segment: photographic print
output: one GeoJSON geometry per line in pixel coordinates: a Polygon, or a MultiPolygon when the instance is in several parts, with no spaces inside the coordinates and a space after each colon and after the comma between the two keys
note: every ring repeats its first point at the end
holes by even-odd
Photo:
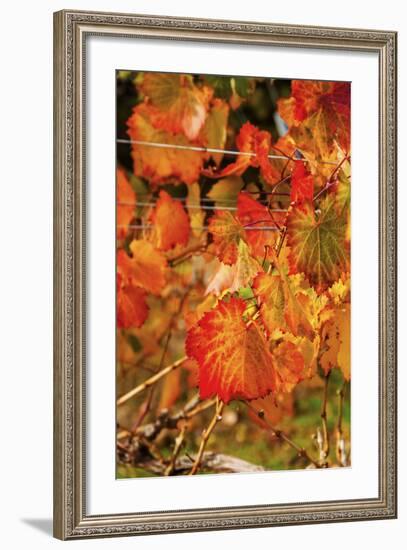
{"type": "Polygon", "coordinates": [[[351,146],[350,141],[351,83],[256,77],[121,71],[116,71],[116,229],[116,324],[116,478],[209,474],[345,467],[351,466],[350,415],[350,312],[350,222],[351,146]]]}

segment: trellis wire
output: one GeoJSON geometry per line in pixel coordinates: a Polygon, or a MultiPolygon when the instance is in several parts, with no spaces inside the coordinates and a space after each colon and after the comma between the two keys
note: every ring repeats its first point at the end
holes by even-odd
{"type": "MultiPolygon", "coordinates": [[[[257,153],[251,152],[246,152],[231,150],[213,148],[198,146],[163,143],[140,140],[116,139],[117,143],[133,145],[131,144],[153,147],[195,151],[196,152],[201,152],[214,153],[239,156],[246,156],[255,157],[257,153]]],[[[269,154],[266,156],[271,159],[296,160],[301,160],[305,162],[309,162],[308,160],[303,158],[299,159],[293,159],[288,156],[269,154]]],[[[322,160],[318,162],[322,164],[336,165],[337,163],[332,161],[322,160]]]]}

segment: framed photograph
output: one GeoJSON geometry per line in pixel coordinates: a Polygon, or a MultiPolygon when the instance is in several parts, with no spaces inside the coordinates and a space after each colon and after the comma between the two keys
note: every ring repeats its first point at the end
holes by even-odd
{"type": "Polygon", "coordinates": [[[54,535],[61,539],[396,518],[396,32],[344,29],[71,11],[60,11],[54,17],[54,195],[54,535]]]}

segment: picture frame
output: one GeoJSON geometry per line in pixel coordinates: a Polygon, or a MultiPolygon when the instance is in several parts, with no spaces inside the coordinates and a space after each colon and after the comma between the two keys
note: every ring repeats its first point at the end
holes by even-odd
{"type": "MultiPolygon", "coordinates": [[[[397,120],[397,34],[390,31],[332,28],[109,13],[64,10],[54,14],[54,537],[67,539],[276,526],[395,518],[397,514],[397,372],[396,242],[397,120]],[[88,211],[92,197],[87,195],[87,145],[89,124],[86,116],[87,41],[93,36],[121,40],[142,39],[156,43],[209,44],[215,49],[228,45],[244,48],[256,47],[362,53],[372,54],[378,70],[378,132],[376,136],[378,176],[377,211],[377,257],[378,292],[374,299],[378,305],[377,332],[378,376],[374,381],[378,418],[371,430],[377,430],[377,493],[374,497],[330,499],[305,502],[296,499],[282,503],[266,503],[253,497],[249,505],[219,506],[214,499],[213,504],[162,511],[159,504],[155,508],[137,512],[112,510],[108,513],[92,513],[88,512],[89,442],[89,397],[92,393],[87,373],[87,346],[90,329],[87,320],[89,281],[87,271],[89,264],[88,211]]],[[[140,487],[147,492],[146,479],[140,487]]]]}

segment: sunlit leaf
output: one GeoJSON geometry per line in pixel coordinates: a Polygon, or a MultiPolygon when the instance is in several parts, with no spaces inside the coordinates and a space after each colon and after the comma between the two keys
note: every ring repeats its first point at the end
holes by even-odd
{"type": "Polygon", "coordinates": [[[242,317],[246,307],[245,301],[233,297],[229,302],[221,302],[211,311],[205,314],[198,324],[189,330],[186,341],[186,348],[188,356],[196,359],[199,365],[199,383],[201,399],[216,395],[226,403],[233,399],[253,399],[265,396],[271,391],[275,390],[279,382],[275,370],[273,357],[267,348],[265,339],[258,327],[253,323],[247,326],[242,317]]]}
{"type": "Polygon", "coordinates": [[[251,257],[247,244],[241,239],[238,245],[238,253],[236,262],[232,265],[226,265],[219,261],[219,267],[210,281],[206,290],[206,294],[213,293],[218,296],[226,292],[234,293],[247,286],[254,278],[261,269],[260,265],[255,259],[251,257]]]}
{"type": "MultiPolygon", "coordinates": [[[[219,99],[215,99],[206,119],[201,136],[203,145],[211,149],[218,149],[223,150],[225,145],[227,134],[227,125],[229,110],[228,104],[219,99]]],[[[223,153],[216,152],[212,152],[207,155],[213,159],[218,167],[223,158],[223,153]]]]}
{"type": "Polygon", "coordinates": [[[243,228],[230,211],[217,210],[210,220],[208,231],[212,234],[218,258],[224,263],[230,265],[236,263],[238,256],[238,248],[240,239],[243,237],[243,228]]]}
{"type": "Polygon", "coordinates": [[[152,244],[146,241],[133,240],[130,246],[132,257],[128,256],[124,250],[119,250],[117,256],[117,263],[118,269],[125,273],[128,279],[138,286],[154,294],[160,294],[166,282],[165,274],[167,265],[165,257],[158,251],[154,248],[152,244]]]}
{"type": "Polygon", "coordinates": [[[305,273],[312,285],[318,288],[324,288],[338,279],[342,272],[349,271],[349,253],[346,241],[346,217],[338,216],[335,206],[335,199],[331,196],[327,196],[325,200],[321,201],[320,210],[315,212],[313,203],[309,201],[300,208],[295,206],[289,214],[287,225],[287,237],[290,248],[289,260],[292,273],[301,272],[305,273]]]}
{"type": "Polygon", "coordinates": [[[133,327],[139,327],[143,325],[148,315],[148,307],[146,301],[146,292],[141,288],[133,284],[131,280],[126,280],[119,272],[117,275],[117,327],[127,329],[133,327]]]}
{"type": "Polygon", "coordinates": [[[151,110],[151,121],[155,127],[170,133],[182,133],[190,140],[196,139],[206,120],[209,103],[212,93],[210,88],[206,87],[200,88],[195,85],[191,76],[178,74],[149,72],[144,74],[140,88],[154,109],[151,110]]]}
{"type": "Polygon", "coordinates": [[[237,212],[237,216],[245,231],[245,239],[248,243],[254,256],[263,258],[266,254],[266,247],[274,246],[279,235],[278,228],[284,223],[285,213],[279,212],[274,212],[251,197],[252,196],[244,191],[238,194],[237,212]]]}
{"type": "Polygon", "coordinates": [[[291,176],[291,184],[290,199],[292,203],[299,205],[306,201],[312,201],[314,196],[314,178],[307,170],[304,162],[296,161],[294,169],[291,176]]]}
{"type": "Polygon", "coordinates": [[[174,135],[154,127],[151,121],[151,113],[147,104],[141,103],[134,110],[128,121],[128,133],[131,140],[159,144],[179,146],[183,148],[157,147],[146,144],[132,143],[132,152],[134,175],[146,178],[153,184],[161,184],[170,181],[175,183],[182,182],[189,184],[198,180],[203,161],[204,153],[189,149],[189,141],[183,134],[174,135]]]}
{"type": "Polygon", "coordinates": [[[136,196],[130,184],[124,169],[120,168],[117,171],[116,181],[117,187],[117,239],[124,239],[128,230],[128,226],[132,220],[135,214],[136,202],[136,196]]]}
{"type": "Polygon", "coordinates": [[[166,192],[161,190],[154,210],[151,216],[152,221],[154,225],[154,233],[157,248],[165,251],[170,249],[177,245],[186,245],[188,241],[190,232],[190,222],[188,216],[180,202],[175,200],[166,192]]]}
{"type": "Polygon", "coordinates": [[[213,185],[207,195],[210,198],[214,201],[216,207],[228,206],[232,206],[236,203],[238,195],[244,183],[242,179],[238,176],[231,176],[221,179],[213,185]]]}

